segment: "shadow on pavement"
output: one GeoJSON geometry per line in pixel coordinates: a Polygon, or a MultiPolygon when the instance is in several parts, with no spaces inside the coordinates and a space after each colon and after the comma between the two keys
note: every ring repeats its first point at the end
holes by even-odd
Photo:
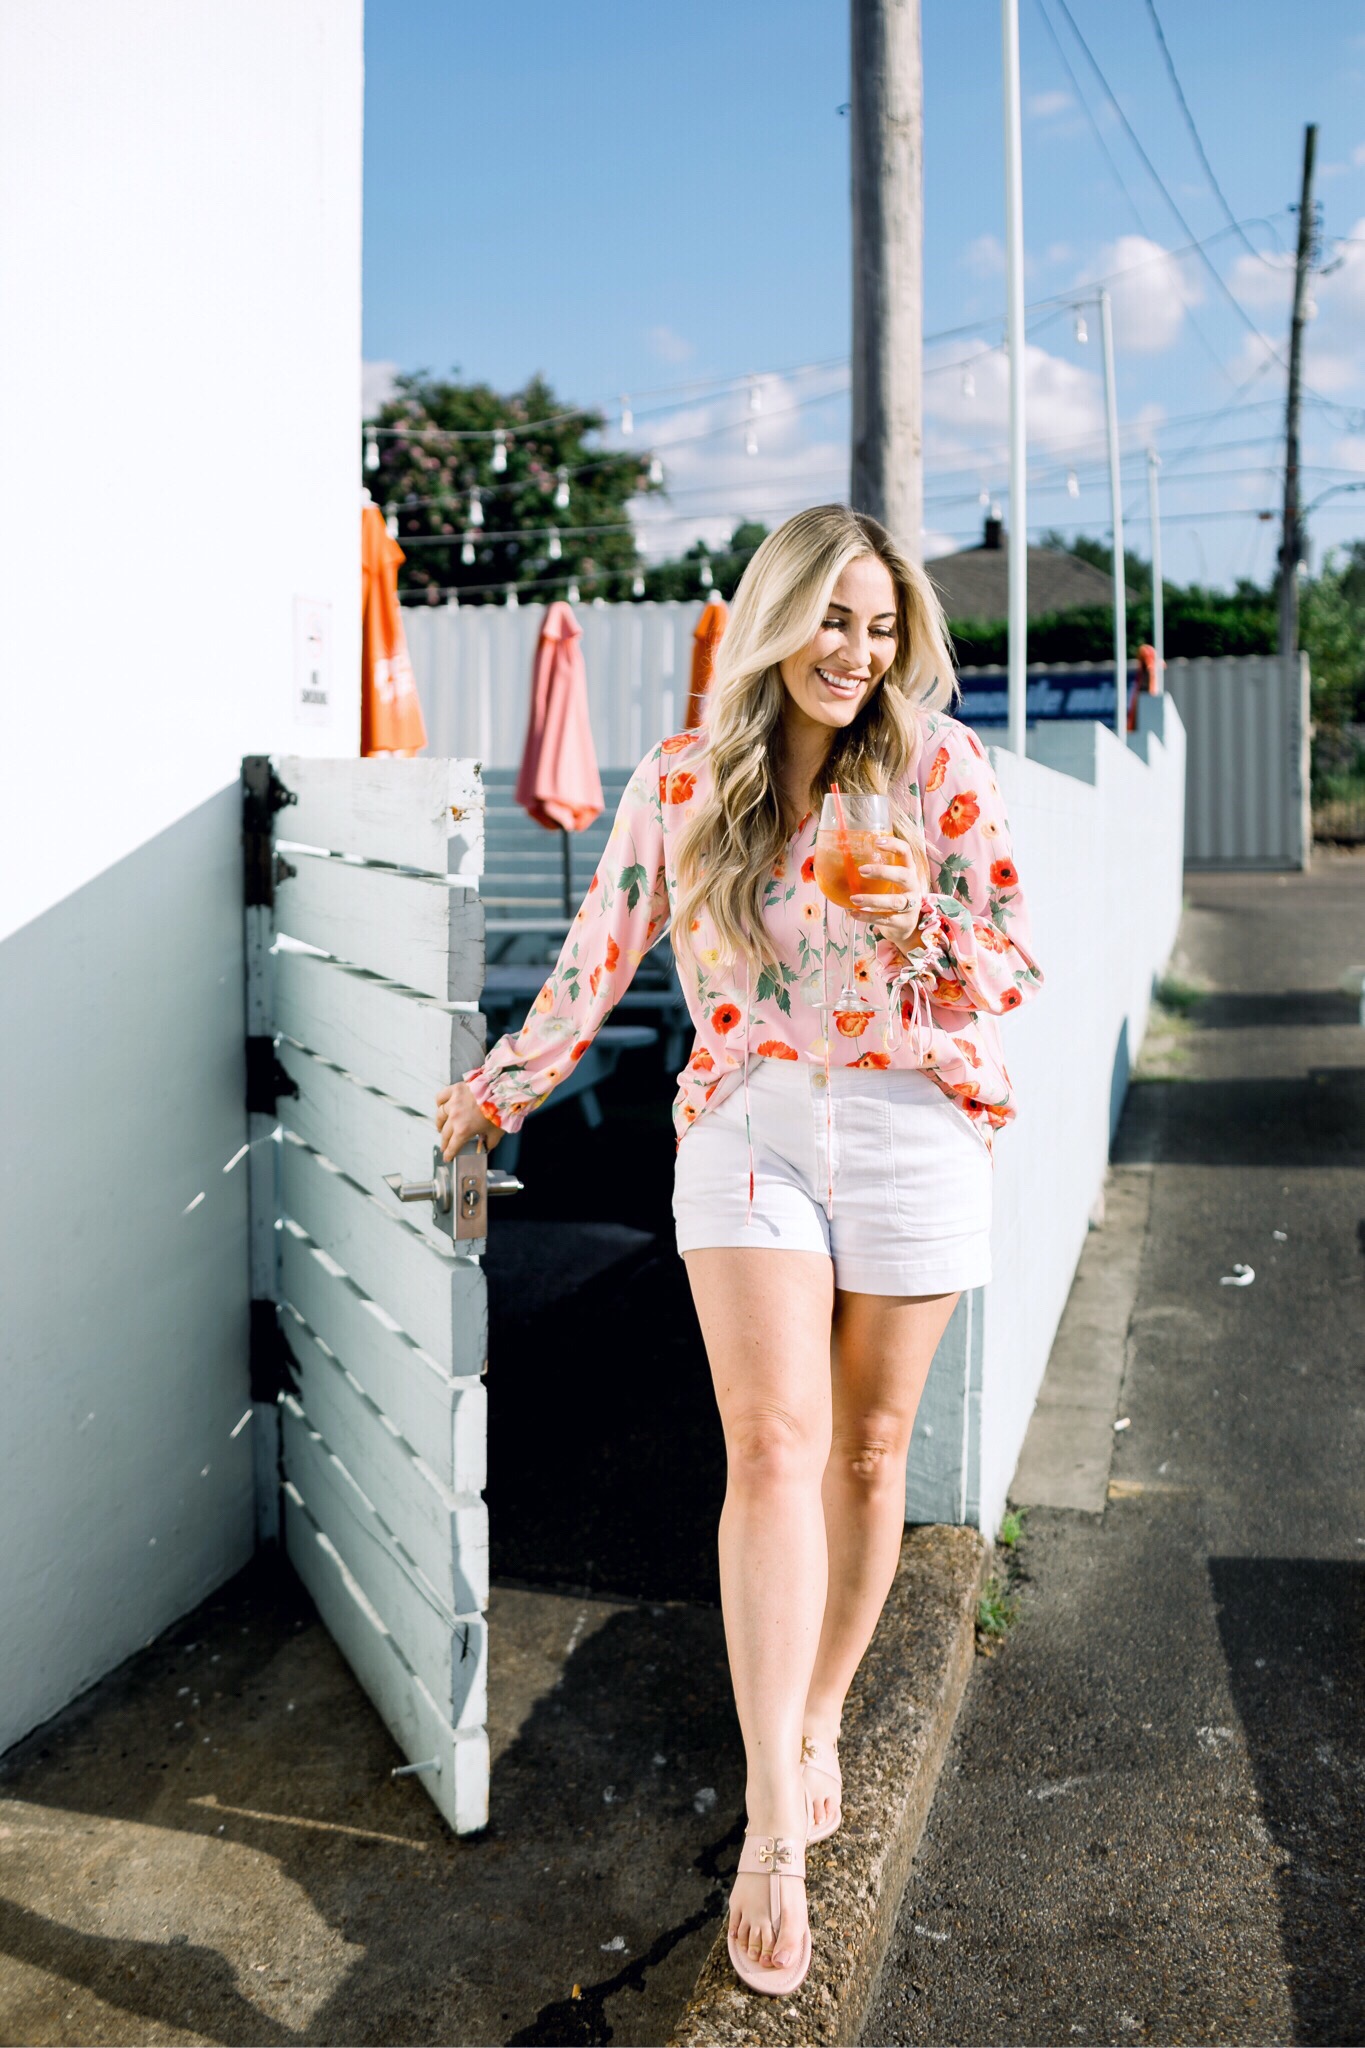
{"type": "Polygon", "coordinates": [[[1111,1156],[1116,1165],[1169,1164],[1233,1167],[1358,1167],[1365,1164],[1365,1068],[1312,1068],[1307,1077],[1138,1081],[1131,1090],[1111,1156]]]}
{"type": "Polygon", "coordinates": [[[1330,2044],[1365,2040],[1365,1978],[1361,1966],[1359,1926],[1351,1939],[1342,1934],[1357,1917],[1359,1877],[1365,1840],[1365,1564],[1305,1559],[1213,1557],[1208,1567],[1231,1689],[1243,1727],[1266,1825],[1284,1855],[1276,1878],[1297,2041],[1330,2044]]]}

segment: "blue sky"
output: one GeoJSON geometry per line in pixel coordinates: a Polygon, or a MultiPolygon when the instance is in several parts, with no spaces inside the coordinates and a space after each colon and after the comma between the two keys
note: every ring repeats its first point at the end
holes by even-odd
{"type": "MultiPolygon", "coordinates": [[[[365,348],[370,392],[382,392],[386,366],[453,371],[509,391],[540,370],[569,402],[603,404],[616,426],[623,392],[635,413],[632,444],[663,455],[670,499],[641,508],[651,554],[722,537],[739,516],[765,519],[847,491],[849,276],[847,10],[840,0],[696,0],[674,8],[601,0],[491,8],[456,0],[369,0],[366,11],[365,348]]],[[[1030,525],[1108,533],[1097,321],[1081,344],[1070,309],[1046,304],[1111,278],[1129,541],[1147,552],[1145,447],[1160,453],[1167,576],[1218,583],[1271,573],[1278,530],[1255,515],[1278,504],[1284,379],[1286,335],[1303,125],[1316,119],[1324,246],[1307,346],[1304,498],[1365,475],[1365,11],[1356,0],[1154,0],[1207,157],[1247,241],[1232,232],[1203,171],[1165,69],[1147,0],[1067,0],[1076,24],[1191,232],[1148,173],[1055,0],[1020,0],[1030,396],[1030,525]]],[[[923,0],[925,99],[926,552],[970,543],[986,496],[1006,501],[999,25],[996,0],[923,0]]],[[[1337,495],[1310,518],[1312,553],[1365,533],[1365,492],[1337,495]]]]}

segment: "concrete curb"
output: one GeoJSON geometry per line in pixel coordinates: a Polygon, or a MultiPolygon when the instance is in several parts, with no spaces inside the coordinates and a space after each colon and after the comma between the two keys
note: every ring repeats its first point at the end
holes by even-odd
{"type": "Polygon", "coordinates": [[[963,1527],[929,1525],[908,1530],[891,1595],[845,1710],[841,1749],[844,1823],[834,1837],[809,1852],[806,1872],[815,1957],[801,1991],[785,1999],[746,1993],[735,1976],[721,1932],[669,2043],[671,2048],[737,2048],[745,2044],[853,2044],[859,2039],[974,1656],[976,1603],[993,1552],[979,1531],[963,1527]]]}

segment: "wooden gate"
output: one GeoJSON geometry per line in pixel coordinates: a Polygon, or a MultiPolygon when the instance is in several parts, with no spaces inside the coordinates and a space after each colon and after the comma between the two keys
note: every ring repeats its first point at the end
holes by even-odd
{"type": "Polygon", "coordinates": [[[264,1430],[263,1534],[279,1533],[324,1622],[409,1761],[451,1827],[464,1833],[487,1823],[489,1766],[486,1727],[486,1288],[483,1270],[485,1154],[461,1154],[454,1173],[433,1174],[435,1090],[483,1057],[483,913],[477,890],[483,855],[483,796],[475,761],[250,758],[244,762],[254,1397],[277,1416],[277,1431],[264,1430]]]}

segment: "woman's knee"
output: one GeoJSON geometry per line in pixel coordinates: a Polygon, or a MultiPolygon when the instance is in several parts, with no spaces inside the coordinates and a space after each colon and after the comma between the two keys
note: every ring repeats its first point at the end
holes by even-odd
{"type": "Polygon", "coordinates": [[[852,1490],[871,1496],[903,1488],[910,1430],[900,1417],[872,1415],[835,1429],[829,1458],[839,1479],[852,1490]]]}
{"type": "Polygon", "coordinates": [[[760,1492],[787,1486],[818,1483],[828,1455],[829,1431],[827,1419],[774,1405],[748,1408],[728,1419],[726,1430],[727,1464],[730,1487],[743,1492],[760,1492]]]}

